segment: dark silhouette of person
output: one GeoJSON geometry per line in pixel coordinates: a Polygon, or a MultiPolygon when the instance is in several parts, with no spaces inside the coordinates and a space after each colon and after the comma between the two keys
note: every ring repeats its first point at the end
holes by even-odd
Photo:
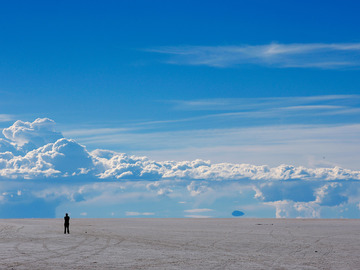
{"type": "Polygon", "coordinates": [[[64,218],[64,234],[66,234],[66,230],[69,235],[69,224],[70,216],[69,218],[68,214],[67,212],[64,218]]]}

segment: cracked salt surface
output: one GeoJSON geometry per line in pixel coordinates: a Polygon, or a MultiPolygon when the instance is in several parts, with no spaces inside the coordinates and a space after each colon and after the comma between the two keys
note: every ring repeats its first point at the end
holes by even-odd
{"type": "Polygon", "coordinates": [[[360,220],[326,220],[292,219],[72,219],[70,226],[70,235],[63,235],[63,219],[8,219],[0,221],[0,269],[357,269],[360,264],[360,244],[360,220]]]}

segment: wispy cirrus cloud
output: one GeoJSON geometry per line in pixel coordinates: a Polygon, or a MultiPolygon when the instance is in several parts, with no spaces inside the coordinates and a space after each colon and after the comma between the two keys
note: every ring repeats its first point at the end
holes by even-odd
{"type": "Polygon", "coordinates": [[[224,161],[235,162],[243,161],[258,164],[269,164],[274,165],[284,163],[289,160],[296,164],[305,164],[312,167],[325,166],[343,166],[353,168],[358,168],[356,161],[359,142],[358,138],[360,109],[360,95],[323,95],[315,96],[253,98],[232,98],[188,100],[176,100],[168,101],[170,111],[176,111],[178,118],[139,122],[122,128],[82,129],[64,131],[65,136],[73,137],[88,146],[117,147],[113,150],[129,151],[134,154],[146,155],[159,160],[172,159],[182,160],[187,159],[205,158],[218,162],[224,161]],[[195,112],[192,116],[188,116],[190,112],[195,112]]]}
{"type": "Polygon", "coordinates": [[[295,107],[300,108],[300,106],[318,108],[340,108],[346,106],[360,105],[360,95],[320,95],[318,96],[305,96],[283,97],[250,98],[221,98],[209,99],[187,100],[175,100],[171,101],[175,109],[182,110],[208,110],[212,111],[221,110],[258,110],[270,108],[295,107]]]}
{"type": "Polygon", "coordinates": [[[106,135],[89,138],[80,138],[81,142],[87,145],[102,145],[106,148],[109,141],[114,145],[118,145],[123,148],[130,144],[133,154],[146,155],[158,160],[173,159],[182,160],[200,158],[207,158],[217,162],[227,161],[236,162],[242,161],[258,164],[269,164],[274,165],[284,163],[289,160],[296,164],[305,164],[312,167],[335,166],[343,166],[353,168],[358,168],[359,138],[360,124],[345,125],[278,125],[254,127],[205,129],[173,131],[165,131],[111,135],[106,135]]]}
{"type": "Polygon", "coordinates": [[[15,120],[13,119],[15,118],[11,115],[7,114],[0,114],[0,122],[7,122],[15,120]]]}
{"type": "MultiPolygon", "coordinates": [[[[310,116],[315,116],[322,117],[338,115],[358,115],[360,112],[360,95],[325,95],[323,96],[287,97],[257,98],[236,98],[214,99],[186,100],[178,100],[172,101],[175,110],[192,111],[208,111],[207,114],[183,119],[181,121],[191,121],[220,118],[225,119],[235,118],[252,119],[268,119],[281,117],[282,119],[295,117],[305,119],[310,116]],[[217,113],[209,113],[210,112],[219,112],[217,113]]],[[[179,119],[174,121],[180,122],[179,119]]]]}
{"type": "Polygon", "coordinates": [[[264,119],[268,121],[281,117],[282,122],[286,119],[291,119],[292,124],[296,123],[294,117],[304,119],[316,117],[339,116],[343,115],[352,116],[355,120],[360,113],[360,95],[325,95],[321,96],[309,96],[254,98],[224,98],[189,100],[176,100],[166,101],[170,106],[170,110],[180,111],[196,111],[200,112],[196,116],[184,117],[179,116],[178,118],[172,119],[155,120],[135,122],[125,127],[117,128],[106,128],[88,127],[73,129],[69,129],[63,132],[64,135],[70,137],[83,138],[91,142],[97,139],[110,142],[115,142],[121,140],[121,135],[126,134],[143,133],[154,128],[157,130],[162,127],[170,128],[176,125],[180,125],[187,129],[186,125],[190,123],[202,123],[211,122],[211,127],[214,128],[214,121],[236,121],[239,119],[264,119]]]}
{"type": "Polygon", "coordinates": [[[172,56],[165,62],[170,64],[185,65],[199,65],[223,68],[246,64],[250,64],[281,68],[311,68],[328,69],[351,68],[360,67],[360,43],[334,43],[330,44],[324,43],[311,43],[303,44],[301,43],[289,44],[269,43],[271,44],[259,45],[221,46],[175,46],[161,47],[150,49],[148,51],[162,54],[166,54],[172,56]]]}

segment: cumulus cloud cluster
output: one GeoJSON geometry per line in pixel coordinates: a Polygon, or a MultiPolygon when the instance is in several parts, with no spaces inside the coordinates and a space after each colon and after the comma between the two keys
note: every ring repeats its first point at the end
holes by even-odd
{"type": "MultiPolygon", "coordinates": [[[[17,121],[11,126],[3,130],[4,139],[0,139],[0,175],[4,178],[24,178],[29,179],[63,177],[82,175],[98,179],[149,180],[174,179],[215,180],[215,181],[248,179],[249,180],[360,180],[360,171],[349,170],[337,167],[331,168],[319,168],[315,169],[285,165],[274,167],[245,164],[239,164],[223,163],[213,164],[209,161],[199,160],[178,162],[174,161],[157,162],[144,157],[129,155],[108,150],[95,150],[91,152],[87,151],[86,147],[71,139],[64,138],[60,132],[56,131],[55,121],[45,118],[37,119],[33,123],[17,121]]],[[[197,190],[194,186],[192,191],[195,195],[197,190]]]]}
{"type": "Polygon", "coordinates": [[[8,128],[4,128],[2,132],[6,139],[12,142],[24,151],[28,151],[42,146],[48,143],[51,143],[63,137],[60,132],[55,131],[55,123],[53,120],[46,118],[38,118],[33,123],[25,122],[18,120],[13,125],[8,128]]]}

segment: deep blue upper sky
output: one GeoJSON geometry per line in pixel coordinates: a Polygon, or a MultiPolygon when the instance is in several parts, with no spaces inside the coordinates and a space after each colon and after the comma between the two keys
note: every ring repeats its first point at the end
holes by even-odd
{"type": "MultiPolygon", "coordinates": [[[[227,128],[247,126],[257,124],[251,119],[217,121],[213,119],[190,122],[185,119],[196,117],[207,117],[215,112],[212,108],[179,108],[178,102],[187,101],[229,99],[345,95],[360,94],[359,49],[323,49],[330,44],[359,44],[360,1],[138,1],[1,1],[0,7],[0,113],[14,120],[19,119],[31,121],[38,117],[51,117],[66,130],[83,127],[127,128],[131,125],[146,122],[175,120],[182,124],[152,127],[156,131],[201,128],[227,128]],[[256,49],[270,44],[289,46],[300,44],[300,52],[306,45],[323,47],[304,54],[298,52],[289,59],[287,55],[274,61],[263,56],[232,62],[237,56],[232,52],[226,55],[228,62],[222,66],[206,64],[208,47],[215,51],[215,58],[222,55],[223,48],[252,46],[256,49]],[[173,52],[182,49],[182,55],[173,52]],[[324,66],[324,62],[329,63],[329,67],[324,66]]],[[[358,112],[352,115],[339,113],[336,117],[321,116],[290,119],[276,116],[270,119],[255,118],[258,124],[325,124],[358,123],[358,112]]],[[[329,103],[296,103],[292,106],[311,105],[339,106],[336,100],[329,103]]],[[[223,107],[216,112],[240,112],[242,106],[231,109],[223,107]]],[[[359,109],[358,98],[350,109],[359,109]]],[[[3,121],[0,127],[8,126],[13,121],[3,121]]],[[[128,151],[124,144],[117,147],[128,151]]],[[[249,57],[249,50],[243,54],[249,57]]]]}

